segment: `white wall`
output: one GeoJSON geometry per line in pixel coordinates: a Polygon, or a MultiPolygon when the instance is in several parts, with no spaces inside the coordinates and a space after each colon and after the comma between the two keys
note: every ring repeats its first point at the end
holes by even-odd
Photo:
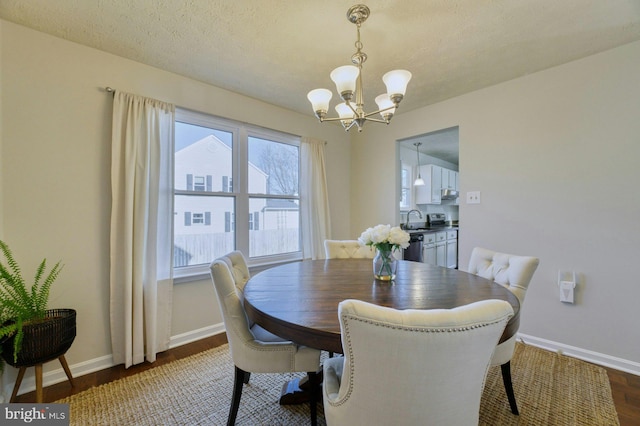
{"type": "MultiPolygon", "coordinates": [[[[314,136],[328,141],[326,153],[331,172],[328,177],[330,202],[334,207],[332,233],[337,239],[349,234],[349,193],[349,138],[339,126],[318,124],[312,114],[302,115],[170,73],[60,39],[0,19],[0,112],[0,178],[2,199],[0,236],[11,246],[25,273],[33,270],[41,259],[62,260],[66,267],[51,292],[51,307],[69,307],[78,310],[78,335],[66,358],[71,366],[110,355],[109,320],[109,263],[111,96],[104,91],[105,86],[170,102],[179,106],[303,136],[314,136]]],[[[210,280],[177,284],[175,290],[172,336],[181,336],[222,322],[210,280]]],[[[47,363],[44,370],[59,369],[57,363],[47,363]]]]}
{"type": "Polygon", "coordinates": [[[376,224],[398,221],[394,200],[394,171],[387,163],[395,154],[395,140],[460,125],[460,181],[462,197],[468,191],[481,191],[481,205],[460,205],[461,232],[459,238],[461,265],[466,265],[473,246],[485,246],[501,251],[540,257],[540,265],[532,281],[522,315],[520,332],[535,342],[640,373],[640,330],[637,313],[640,290],[636,261],[640,256],[640,168],[637,163],[640,156],[640,41],[599,54],[414,111],[398,115],[390,126],[366,129],[352,140],[352,229],[356,231],[376,224]],[[575,270],[579,277],[576,305],[559,303],[556,281],[559,270],[575,270]],[[356,190],[365,186],[376,189],[362,193],[356,190]]]}
{"type": "MultiPolygon", "coordinates": [[[[460,205],[461,234],[459,242],[462,265],[466,263],[473,245],[483,245],[503,251],[540,256],[542,262],[534,277],[521,320],[521,333],[594,353],[602,359],[640,369],[640,333],[635,312],[640,293],[634,260],[640,257],[639,194],[640,122],[637,118],[640,105],[640,42],[411,112],[399,113],[389,126],[368,125],[362,133],[345,134],[340,127],[316,122],[311,115],[302,115],[0,20],[0,236],[9,243],[28,272],[44,257],[65,262],[64,272],[52,290],[52,307],[73,307],[79,311],[78,336],[67,357],[72,366],[110,354],[108,307],[111,97],[102,90],[106,85],[173,103],[177,105],[295,134],[327,139],[328,180],[332,215],[332,238],[352,238],[376,223],[398,223],[397,204],[396,140],[460,125],[461,191],[481,190],[482,205],[460,205]],[[558,270],[577,270],[580,280],[575,306],[559,303],[555,283],[558,270]]],[[[183,336],[221,321],[209,280],[176,285],[172,334],[183,336]]],[[[50,362],[45,370],[59,367],[50,362]]]]}
{"type": "MultiPolygon", "coordinates": [[[[3,77],[3,71],[2,63],[3,57],[2,53],[3,47],[0,41],[0,155],[2,152],[3,130],[3,119],[2,108],[3,102],[1,101],[2,95],[2,90],[1,92],[3,77]]],[[[0,156],[0,239],[4,238],[3,231],[3,191],[1,190],[3,187],[3,165],[0,156]]],[[[4,21],[0,20],[0,35],[2,34],[4,21]]]]}

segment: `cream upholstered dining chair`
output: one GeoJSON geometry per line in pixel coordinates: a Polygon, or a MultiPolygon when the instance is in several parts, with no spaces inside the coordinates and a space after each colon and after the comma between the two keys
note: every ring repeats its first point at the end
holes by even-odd
{"type": "MultiPolygon", "coordinates": [[[[539,258],[528,256],[521,256],[497,252],[485,248],[477,247],[472,250],[468,272],[494,281],[509,289],[518,299],[522,308],[526,292],[532,277],[539,263],[539,258]]],[[[512,413],[518,415],[519,413],[513,389],[511,375],[510,362],[515,349],[516,333],[510,339],[498,345],[492,358],[492,366],[500,365],[505,389],[512,413]]]]}
{"type": "Polygon", "coordinates": [[[398,310],[355,300],[345,300],[339,304],[338,311],[344,357],[335,357],[324,361],[323,374],[323,389],[324,411],[327,425],[413,425],[422,424],[445,425],[477,425],[482,392],[492,353],[513,311],[510,303],[500,300],[486,300],[452,309],[416,310],[398,310]]]}
{"type": "Polygon", "coordinates": [[[257,325],[250,322],[245,312],[243,292],[250,275],[245,259],[241,252],[234,251],[213,261],[210,267],[212,279],[222,313],[232,359],[235,366],[235,375],[232,401],[227,424],[231,425],[235,424],[243,387],[249,381],[250,373],[268,373],[307,372],[310,386],[311,422],[315,426],[320,379],[318,372],[320,368],[320,350],[301,346],[274,335],[257,325]]]}
{"type": "Polygon", "coordinates": [[[325,254],[325,258],[328,259],[365,258],[373,259],[375,256],[375,250],[370,246],[362,245],[356,240],[324,240],[325,254]]]}

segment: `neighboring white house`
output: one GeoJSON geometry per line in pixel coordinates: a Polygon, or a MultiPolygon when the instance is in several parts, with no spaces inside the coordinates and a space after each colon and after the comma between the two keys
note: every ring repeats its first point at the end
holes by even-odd
{"type": "MultiPolygon", "coordinates": [[[[230,195],[239,190],[233,186],[233,167],[232,148],[212,134],[176,152],[174,174],[175,190],[180,190],[219,193],[215,195],[176,195],[174,209],[174,266],[182,266],[209,263],[216,257],[235,249],[235,198],[230,195]]],[[[258,256],[269,253],[267,247],[274,248],[274,244],[281,250],[287,251],[286,247],[298,247],[299,206],[288,200],[277,200],[266,198],[252,197],[250,203],[249,221],[250,241],[253,255],[258,256]],[[294,241],[288,242],[289,237],[283,238],[282,231],[290,228],[296,231],[291,236],[294,241]]],[[[248,193],[253,194],[267,194],[268,175],[254,164],[249,162],[248,193]]]]}

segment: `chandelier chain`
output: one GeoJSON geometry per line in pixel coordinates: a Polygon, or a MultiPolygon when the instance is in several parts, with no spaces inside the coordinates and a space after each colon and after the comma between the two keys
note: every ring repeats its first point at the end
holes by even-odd
{"type": "Polygon", "coordinates": [[[357,40],[354,44],[356,48],[356,52],[352,56],[352,62],[356,65],[360,66],[366,61],[367,57],[366,53],[362,52],[363,44],[360,39],[360,24],[357,24],[357,40]]]}

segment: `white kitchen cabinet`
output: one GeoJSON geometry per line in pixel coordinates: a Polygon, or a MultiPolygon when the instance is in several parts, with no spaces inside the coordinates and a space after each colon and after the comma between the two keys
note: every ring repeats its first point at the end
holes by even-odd
{"type": "Polygon", "coordinates": [[[446,236],[446,268],[458,268],[458,261],[457,257],[458,253],[457,246],[457,233],[456,229],[451,231],[447,231],[446,236]]]}
{"type": "Polygon", "coordinates": [[[436,248],[435,243],[436,237],[435,239],[436,233],[425,233],[423,241],[423,263],[434,265],[437,265],[436,258],[436,248]]]}
{"type": "Polygon", "coordinates": [[[449,186],[449,170],[444,168],[441,168],[441,188],[448,188],[449,186]]]}
{"type": "Polygon", "coordinates": [[[437,264],[436,259],[436,248],[435,244],[430,244],[432,245],[424,245],[423,248],[423,263],[424,263],[432,265],[436,265],[437,264]]]}
{"type": "Polygon", "coordinates": [[[450,170],[445,168],[441,168],[441,189],[453,189],[458,190],[458,171],[450,170]]]}
{"type": "MultiPolygon", "coordinates": [[[[454,189],[459,191],[459,172],[451,170],[435,165],[428,164],[421,167],[417,170],[425,182],[425,185],[415,187],[415,204],[442,204],[442,198],[441,200],[442,189],[454,189]]],[[[458,203],[458,199],[456,199],[456,204],[458,203]]]]}
{"type": "Polygon", "coordinates": [[[457,268],[457,230],[447,230],[449,231],[431,232],[424,233],[423,244],[423,263],[450,268],[457,268]]]}
{"type": "Polygon", "coordinates": [[[447,254],[446,247],[446,238],[447,232],[437,232],[435,237],[436,241],[435,243],[436,259],[436,265],[438,266],[447,267],[447,263],[446,254],[447,254]]]}
{"type": "Polygon", "coordinates": [[[419,172],[425,183],[425,185],[415,187],[415,200],[416,204],[441,204],[442,174],[442,167],[434,165],[425,165],[419,167],[419,172]]]}
{"type": "Polygon", "coordinates": [[[436,259],[436,265],[439,266],[446,267],[446,242],[442,242],[440,243],[436,243],[435,247],[436,259]]]}

